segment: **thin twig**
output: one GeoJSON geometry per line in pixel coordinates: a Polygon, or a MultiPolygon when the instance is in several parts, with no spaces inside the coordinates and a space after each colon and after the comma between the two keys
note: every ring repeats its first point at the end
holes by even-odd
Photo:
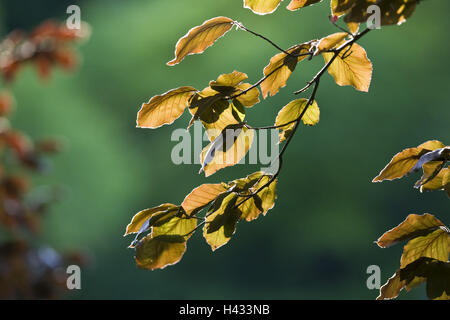
{"type": "Polygon", "coordinates": [[[240,29],[250,33],[266,41],[276,48],[277,49],[287,55],[291,56],[291,53],[283,49],[272,41],[266,37],[249,29],[242,24],[242,23],[236,21],[235,20],[234,25],[240,29]]]}
{"type": "MultiPolygon", "coordinates": [[[[328,69],[335,59],[340,55],[343,50],[349,46],[351,47],[353,44],[363,36],[368,33],[372,29],[367,29],[362,32],[356,35],[350,40],[349,40],[333,51],[334,53],[333,57],[328,62],[314,77],[311,81],[308,82],[307,86],[300,90],[294,93],[297,94],[302,93],[314,85],[313,91],[310,96],[305,107],[300,114],[296,119],[284,124],[276,126],[265,127],[255,128],[249,127],[255,130],[268,129],[277,128],[285,126],[292,123],[295,123],[295,125],[290,136],[287,139],[287,140],[278,156],[279,165],[276,173],[272,177],[269,181],[255,191],[248,195],[244,196],[244,199],[234,206],[238,207],[247,201],[251,198],[256,195],[265,188],[270,186],[274,182],[278,176],[282,168],[283,160],[283,156],[294,136],[296,132],[300,122],[302,118],[307,111],[309,106],[313,104],[319,85],[321,77],[328,69]]],[[[347,49],[346,53],[349,51],[347,49]]]]}

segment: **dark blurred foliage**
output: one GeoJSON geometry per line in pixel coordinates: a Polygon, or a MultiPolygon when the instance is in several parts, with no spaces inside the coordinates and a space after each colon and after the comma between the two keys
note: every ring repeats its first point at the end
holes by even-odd
{"type": "Polygon", "coordinates": [[[15,99],[9,87],[21,69],[30,64],[34,64],[41,79],[47,79],[53,66],[58,66],[70,70],[75,67],[76,61],[73,48],[67,44],[85,37],[80,31],[69,30],[65,25],[50,21],[45,21],[28,33],[18,29],[11,31],[0,43],[0,73],[3,83],[0,94],[0,229],[6,237],[0,244],[0,299],[51,299],[60,297],[66,289],[66,274],[65,267],[69,264],[82,262],[76,257],[81,257],[80,253],[62,254],[40,241],[42,218],[49,208],[60,196],[59,188],[38,188],[30,179],[31,175],[46,173],[49,168],[48,155],[56,153],[61,149],[60,141],[53,139],[47,139],[36,141],[20,130],[15,129],[10,119],[15,99]]]}
{"type": "MultiPolygon", "coordinates": [[[[122,237],[126,225],[137,211],[167,202],[178,203],[195,187],[206,182],[229,181],[258,170],[260,166],[238,166],[224,170],[206,179],[198,175],[199,165],[173,165],[169,157],[176,142],[169,141],[173,129],[185,127],[189,120],[187,113],[171,126],[153,130],[135,129],[136,114],[141,104],[152,96],[183,85],[190,85],[201,89],[220,74],[237,70],[247,73],[251,82],[257,81],[275,50],[263,41],[244,32],[232,31],[200,56],[189,56],[178,66],[170,68],[164,64],[172,58],[176,41],[192,27],[214,16],[228,16],[265,35],[283,48],[337,31],[328,21],[329,9],[327,1],[293,13],[281,8],[271,15],[258,16],[242,8],[242,0],[81,1],[81,18],[92,26],[92,38],[80,50],[83,59],[81,68],[71,76],[56,70],[45,84],[37,81],[33,68],[24,68],[11,87],[20,102],[13,119],[17,129],[24,130],[35,138],[61,134],[68,143],[65,151],[54,159],[52,174],[34,179],[38,185],[65,184],[66,196],[51,207],[45,221],[44,240],[59,251],[77,247],[94,257],[92,264],[82,270],[82,290],[71,294],[68,298],[130,298],[153,299],[191,298],[342,299],[375,299],[379,292],[366,289],[367,267],[375,263],[381,267],[383,283],[397,269],[401,246],[383,251],[373,243],[384,231],[397,225],[410,213],[432,212],[448,225],[448,201],[442,192],[420,194],[411,186],[418,176],[374,185],[371,180],[397,151],[435,138],[448,144],[449,97],[449,75],[444,63],[450,53],[450,45],[445,41],[450,24],[447,16],[450,9],[449,1],[422,1],[411,19],[401,26],[385,27],[370,34],[361,41],[375,67],[369,94],[360,93],[349,87],[338,87],[328,75],[324,77],[317,98],[321,111],[321,122],[314,128],[302,128],[289,150],[279,182],[277,203],[268,215],[250,223],[240,223],[234,237],[227,245],[213,253],[198,233],[190,241],[188,250],[180,264],[155,272],[136,269],[132,250],[126,249],[131,239],[122,237]]],[[[0,10],[3,36],[16,27],[28,30],[49,18],[65,19],[65,1],[28,1],[30,10],[20,1],[3,1],[0,10]]],[[[280,93],[249,110],[247,118],[252,125],[271,125],[279,109],[294,98],[292,92],[301,88],[324,63],[318,58],[300,65],[280,93]]],[[[426,298],[423,288],[399,298],[426,298]]]]}
{"type": "Polygon", "coordinates": [[[60,298],[67,292],[66,281],[67,278],[66,267],[73,264],[81,265],[85,263],[83,255],[75,252],[69,254],[63,255],[57,252],[53,248],[46,246],[41,246],[36,248],[32,248],[29,243],[22,240],[17,240],[4,243],[0,245],[0,299],[53,299],[60,298]]]}

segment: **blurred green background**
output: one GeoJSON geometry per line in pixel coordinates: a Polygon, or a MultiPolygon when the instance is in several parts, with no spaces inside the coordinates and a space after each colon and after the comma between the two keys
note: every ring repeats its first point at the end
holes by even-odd
{"type": "MultiPolygon", "coordinates": [[[[435,138],[449,143],[449,105],[450,75],[446,61],[450,53],[448,39],[450,1],[423,1],[412,18],[401,26],[386,27],[370,34],[361,41],[375,67],[370,93],[360,93],[350,87],[338,87],[329,75],[324,76],[316,99],[322,111],[319,126],[301,128],[286,154],[284,167],[279,180],[277,205],[267,215],[251,223],[241,222],[232,240],[213,254],[199,232],[189,241],[188,250],[179,264],[154,272],[137,269],[133,261],[134,251],[126,248],[132,239],[122,237],[126,226],[136,211],[166,202],[181,203],[185,195],[201,183],[227,181],[244,176],[259,169],[257,165],[238,166],[226,169],[206,179],[198,174],[199,165],[173,165],[170,156],[175,143],[169,140],[173,129],[186,127],[189,117],[187,112],[172,125],[153,130],[135,129],[136,112],[152,96],[182,85],[190,85],[201,89],[220,74],[238,70],[248,74],[250,83],[258,80],[270,57],[278,52],[260,39],[242,31],[232,31],[201,55],[190,56],[174,68],[164,64],[172,58],[175,42],[191,28],[214,16],[228,16],[265,35],[284,48],[337,31],[328,21],[329,1],[295,12],[288,12],[282,5],[273,15],[259,16],[242,7],[242,0],[64,1],[0,1],[0,29],[2,36],[16,28],[29,30],[47,18],[65,19],[67,5],[80,4],[82,18],[92,26],[90,41],[79,48],[83,63],[74,75],[57,70],[48,82],[42,83],[31,66],[22,72],[12,88],[18,103],[12,123],[34,137],[62,136],[67,140],[67,150],[53,160],[53,172],[36,180],[39,185],[63,185],[68,190],[62,200],[51,209],[46,219],[43,240],[60,250],[79,249],[90,254],[90,265],[82,270],[82,290],[70,293],[67,298],[80,299],[374,299],[379,291],[366,289],[367,267],[374,264],[382,268],[382,284],[398,268],[402,245],[382,250],[373,243],[381,234],[399,223],[410,213],[434,213],[445,223],[450,224],[449,201],[443,192],[421,194],[411,186],[418,176],[374,185],[371,180],[396,152],[435,138]]],[[[298,66],[287,87],[248,111],[246,120],[253,125],[270,125],[281,107],[294,98],[292,92],[302,87],[323,64],[320,57],[298,66]]],[[[401,294],[401,298],[426,298],[424,286],[419,290],[401,294]]]]}

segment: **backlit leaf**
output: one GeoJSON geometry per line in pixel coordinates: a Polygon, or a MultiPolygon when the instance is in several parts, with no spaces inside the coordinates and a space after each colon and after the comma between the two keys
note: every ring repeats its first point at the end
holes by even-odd
{"type": "MultiPolygon", "coordinates": [[[[259,91],[257,87],[251,89],[244,94],[240,95],[235,99],[244,106],[247,107],[251,107],[256,104],[260,102],[259,97],[259,91]]],[[[236,87],[235,95],[241,92],[249,89],[253,85],[246,83],[244,83],[237,86],[236,87]]]]}
{"type": "Polygon", "coordinates": [[[372,182],[380,182],[384,180],[391,180],[401,178],[411,171],[421,156],[426,153],[430,151],[438,149],[444,146],[440,141],[435,140],[431,140],[426,142],[415,148],[409,148],[397,153],[381,172],[380,172],[378,176],[373,179],[372,182]]]}
{"type": "Polygon", "coordinates": [[[186,249],[186,241],[184,237],[177,235],[163,235],[155,236],[149,235],[141,240],[136,247],[136,256],[135,258],[137,266],[144,269],[151,269],[149,270],[161,269],[169,265],[172,265],[180,261],[186,249]]]}
{"type": "Polygon", "coordinates": [[[230,240],[236,229],[237,222],[239,221],[241,214],[240,210],[235,207],[237,195],[231,192],[222,199],[218,199],[218,204],[209,211],[206,219],[206,223],[203,229],[203,235],[213,251],[226,244],[230,240]]]}
{"type": "Polygon", "coordinates": [[[259,102],[259,90],[254,88],[242,93],[253,86],[247,83],[242,83],[243,80],[247,79],[247,74],[235,71],[229,74],[221,74],[216,81],[211,81],[210,86],[195,94],[191,100],[189,110],[193,116],[190,122],[189,127],[195,120],[200,119],[207,132],[210,141],[214,140],[227,126],[240,124],[245,118],[245,107],[250,107],[259,102]]]}
{"type": "Polygon", "coordinates": [[[235,87],[243,81],[247,79],[249,79],[248,78],[247,74],[234,70],[232,73],[226,74],[221,74],[215,81],[211,81],[209,85],[213,90],[217,91],[226,95],[231,95],[233,92],[235,87]]]}
{"type": "Polygon", "coordinates": [[[276,55],[271,58],[269,64],[265,67],[263,72],[267,79],[260,85],[263,97],[266,98],[269,93],[272,96],[278,93],[279,89],[285,86],[287,81],[294,70],[295,70],[297,63],[308,57],[308,53],[311,46],[310,42],[304,44],[296,45],[288,49],[287,51],[290,55],[282,52],[276,55]]]}
{"type": "Polygon", "coordinates": [[[348,30],[351,32],[349,33],[356,34],[359,30],[360,24],[358,23],[352,22],[348,22],[347,24],[348,30]]]}
{"type": "Polygon", "coordinates": [[[162,224],[154,225],[152,228],[152,236],[165,235],[173,235],[184,236],[185,240],[189,239],[197,225],[198,220],[195,217],[191,218],[187,217],[184,213],[184,215],[176,216],[173,217],[168,221],[162,224]]]}
{"type": "Polygon", "coordinates": [[[202,167],[200,172],[204,171],[206,177],[211,175],[220,169],[237,164],[242,158],[244,158],[251,146],[253,141],[254,131],[240,125],[235,126],[229,126],[223,130],[221,134],[207,146],[203,150],[201,154],[201,159],[202,167]]]}
{"type": "Polygon", "coordinates": [[[416,260],[422,257],[426,257],[436,259],[442,261],[448,261],[449,257],[450,249],[450,237],[449,232],[447,228],[442,226],[434,231],[426,235],[416,237],[411,240],[405,245],[403,253],[401,259],[401,269],[416,260]]]}
{"type": "Polygon", "coordinates": [[[163,218],[166,214],[171,218],[178,210],[178,206],[168,203],[152,208],[146,209],[139,212],[133,217],[131,222],[127,225],[125,235],[123,236],[134,233],[138,233],[147,220],[153,217],[153,222],[163,218]],[[156,216],[159,219],[155,219],[156,216]]]}
{"type": "Polygon", "coordinates": [[[343,15],[349,11],[354,5],[357,0],[331,0],[331,7],[332,15],[338,17],[343,15]]]}
{"type": "Polygon", "coordinates": [[[396,273],[389,279],[387,283],[380,288],[380,294],[377,298],[377,300],[393,299],[397,297],[402,289],[410,290],[413,287],[420,283],[425,281],[427,282],[426,287],[427,296],[431,299],[440,300],[450,300],[450,263],[425,257],[422,257],[409,264],[403,268],[396,271],[396,273]]]}
{"type": "Polygon", "coordinates": [[[271,13],[275,11],[281,2],[283,0],[244,0],[244,8],[248,8],[254,12],[254,13],[263,15],[271,13]]]}
{"type": "Polygon", "coordinates": [[[215,199],[216,199],[218,195],[224,192],[228,189],[224,184],[204,184],[192,190],[190,194],[186,196],[181,206],[182,206],[188,215],[197,211],[203,208],[209,204],[215,199]]]}
{"type": "Polygon", "coordinates": [[[210,46],[214,44],[215,41],[229,31],[233,26],[234,22],[232,19],[225,17],[216,17],[206,21],[201,25],[193,28],[183,37],[177,42],[175,50],[175,58],[167,63],[167,65],[172,66],[179,63],[188,55],[201,53],[210,46]]]}
{"type": "MultiPolygon", "coordinates": [[[[328,71],[333,77],[338,85],[342,86],[351,85],[360,91],[367,92],[369,89],[372,76],[372,64],[368,58],[366,52],[362,47],[355,43],[350,47],[352,48],[342,50],[338,57],[332,62],[328,69],[328,71]]],[[[326,64],[330,61],[334,55],[334,53],[322,52],[326,64]]]]}
{"type": "Polygon", "coordinates": [[[308,6],[319,2],[323,0],[291,0],[291,1],[287,7],[287,9],[292,11],[308,6]]]}
{"type": "Polygon", "coordinates": [[[426,153],[422,155],[411,170],[412,171],[417,171],[422,167],[423,174],[420,180],[416,182],[415,187],[418,188],[432,179],[437,176],[447,161],[450,161],[450,147],[446,147],[437,149],[426,153]]]}
{"type": "Polygon", "coordinates": [[[176,207],[175,210],[171,209],[165,216],[155,221],[151,220],[158,214],[162,214],[163,212],[153,214],[148,220],[152,230],[150,234],[139,241],[136,245],[136,255],[135,259],[138,267],[151,270],[164,268],[165,266],[177,263],[182,257],[186,249],[186,242],[194,232],[197,225],[197,218],[189,218],[181,207],[176,207]]]}
{"type": "Polygon", "coordinates": [[[237,114],[233,112],[235,106],[227,100],[223,99],[223,95],[208,87],[195,95],[189,108],[190,112],[193,116],[190,122],[189,127],[196,119],[200,119],[207,132],[208,136],[211,141],[220,134],[225,127],[232,124],[238,124],[243,120],[237,114]]]}
{"type": "MultiPolygon", "coordinates": [[[[242,213],[240,218],[247,221],[251,221],[258,218],[260,214],[266,215],[267,212],[274,207],[276,196],[276,188],[277,180],[275,179],[270,185],[266,187],[238,206],[238,207],[242,213]]],[[[262,172],[258,172],[257,174],[262,176],[259,177],[254,174],[252,175],[253,179],[257,179],[257,181],[249,188],[247,192],[241,192],[241,194],[251,194],[255,193],[258,189],[266,185],[270,181],[272,177],[271,175],[267,175],[262,172]]],[[[237,202],[238,204],[245,199],[245,197],[239,196],[237,202]]]]}
{"type": "Polygon", "coordinates": [[[171,124],[181,115],[187,106],[189,101],[197,90],[192,87],[186,86],[171,90],[163,94],[152,97],[149,102],[142,105],[137,117],[137,126],[143,128],[156,128],[166,124],[171,124]]]}
{"type": "MultiPolygon", "coordinates": [[[[401,24],[407,20],[413,13],[415,11],[417,0],[380,0],[376,1],[370,0],[358,0],[353,2],[355,3],[345,16],[344,20],[347,22],[354,22],[361,23],[366,22],[373,13],[367,8],[370,6],[376,4],[380,8],[381,18],[381,25],[390,25],[401,24]]],[[[352,1],[346,1],[349,3],[352,1]]]]}
{"type": "Polygon", "coordinates": [[[319,40],[316,46],[316,51],[315,49],[314,55],[318,55],[318,54],[323,52],[334,48],[344,40],[348,35],[347,33],[343,32],[338,32],[340,33],[335,33],[327,36],[319,40]]]}
{"type": "MultiPolygon", "coordinates": [[[[444,166],[445,162],[441,161],[432,161],[422,165],[423,173],[421,179],[416,182],[414,186],[415,188],[419,188],[423,185],[435,178],[440,172],[444,166]]],[[[420,158],[418,162],[416,165],[420,162],[420,158]]]]}
{"type": "MultiPolygon", "coordinates": [[[[318,105],[314,100],[311,106],[310,104],[305,112],[304,110],[307,105],[308,100],[303,98],[292,101],[280,110],[276,118],[275,125],[277,126],[288,123],[296,119],[303,113],[302,122],[306,125],[316,125],[319,121],[320,115],[320,111],[318,105]]],[[[280,135],[280,142],[281,142],[288,138],[292,133],[292,131],[295,126],[295,122],[290,124],[279,128],[281,130],[280,135]]]]}
{"type": "Polygon", "coordinates": [[[377,296],[377,300],[384,300],[393,299],[397,297],[402,289],[405,287],[405,280],[401,280],[399,271],[397,271],[392,277],[388,279],[387,283],[383,285],[380,289],[380,293],[378,297],[377,296]]]}
{"type": "Polygon", "coordinates": [[[449,167],[442,169],[435,177],[426,183],[421,186],[420,189],[421,192],[431,190],[436,190],[443,189],[445,190],[450,184],[450,167],[449,167]]]}
{"type": "Polygon", "coordinates": [[[380,247],[385,248],[397,243],[401,241],[405,241],[418,236],[422,235],[426,235],[436,230],[440,227],[445,225],[439,220],[432,215],[427,213],[422,215],[411,214],[400,224],[396,227],[390,230],[385,233],[378,239],[377,243],[380,247]]]}

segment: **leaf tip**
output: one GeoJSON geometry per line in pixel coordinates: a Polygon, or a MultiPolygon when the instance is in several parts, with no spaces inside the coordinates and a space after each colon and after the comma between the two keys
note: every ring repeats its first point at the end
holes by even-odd
{"type": "Polygon", "coordinates": [[[179,62],[176,62],[176,59],[174,59],[166,63],[167,66],[173,66],[177,64],[179,62]]]}

